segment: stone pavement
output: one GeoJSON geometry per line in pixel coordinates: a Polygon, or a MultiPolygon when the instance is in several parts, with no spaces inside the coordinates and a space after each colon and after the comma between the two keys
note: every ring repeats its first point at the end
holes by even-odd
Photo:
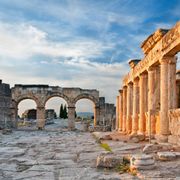
{"type": "Polygon", "coordinates": [[[64,127],[59,127],[58,124],[49,125],[45,131],[33,131],[29,130],[25,131],[21,130],[17,131],[13,131],[13,133],[9,135],[0,135],[0,180],[95,180],[93,179],[101,180],[105,180],[134,179],[131,175],[127,174],[119,175],[118,173],[105,170],[101,169],[96,169],[96,159],[99,154],[105,151],[99,145],[93,137],[91,133],[79,131],[75,131],[71,132],[64,127]]]}

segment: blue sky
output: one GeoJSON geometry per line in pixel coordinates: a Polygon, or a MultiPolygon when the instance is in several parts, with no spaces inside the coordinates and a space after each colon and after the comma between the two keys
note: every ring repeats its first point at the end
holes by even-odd
{"type": "Polygon", "coordinates": [[[115,97],[121,85],[121,78],[130,70],[127,63],[130,58],[142,58],[143,56],[140,46],[141,42],[158,28],[171,28],[180,18],[180,0],[89,0],[30,0],[0,0],[0,76],[3,81],[11,84],[12,87],[15,83],[33,83],[55,85],[70,87],[95,88],[99,90],[101,95],[106,97],[108,102],[115,102],[115,97]]]}

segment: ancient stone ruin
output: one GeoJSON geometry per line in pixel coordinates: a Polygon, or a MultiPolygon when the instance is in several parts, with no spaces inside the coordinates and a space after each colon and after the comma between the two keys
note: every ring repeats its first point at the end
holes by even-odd
{"type": "Polygon", "coordinates": [[[11,120],[11,92],[9,84],[2,83],[2,80],[0,80],[0,129],[12,127],[11,120]]]}
{"type": "MultiPolygon", "coordinates": [[[[99,91],[95,90],[86,89],[74,88],[64,88],[56,86],[40,85],[14,85],[16,86],[11,89],[11,94],[9,88],[9,105],[11,104],[11,119],[12,123],[15,128],[17,127],[18,111],[18,105],[22,100],[27,99],[31,99],[35,101],[37,106],[36,111],[37,123],[37,127],[40,128],[44,128],[45,124],[45,105],[48,100],[53,97],[60,97],[64,99],[67,103],[68,107],[68,121],[69,127],[70,129],[74,129],[75,125],[75,105],[78,100],[85,98],[91,100],[94,104],[94,127],[101,126],[106,126],[106,125],[110,126],[113,121],[115,112],[115,108],[113,104],[111,104],[105,103],[105,98],[103,97],[99,97],[99,91]]],[[[5,108],[9,110],[10,110],[10,106],[5,108]]]]}
{"type": "Polygon", "coordinates": [[[180,116],[179,109],[180,105],[179,100],[179,90],[180,92],[179,80],[176,76],[176,67],[177,59],[176,55],[180,50],[180,22],[178,22],[171,30],[159,29],[151,35],[142,43],[141,47],[144,53],[144,58],[140,59],[132,59],[129,63],[131,69],[129,73],[123,78],[122,89],[119,90],[119,96],[117,96],[116,129],[132,136],[137,134],[144,135],[150,135],[161,142],[167,142],[167,141],[180,144],[179,142],[180,132],[180,119],[179,121],[180,116]]]}

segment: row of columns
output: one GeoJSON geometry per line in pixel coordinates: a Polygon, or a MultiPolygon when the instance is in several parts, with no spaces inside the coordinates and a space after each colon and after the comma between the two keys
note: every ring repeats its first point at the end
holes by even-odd
{"type": "Polygon", "coordinates": [[[160,116],[160,120],[159,135],[162,136],[167,136],[169,133],[169,125],[168,110],[171,109],[176,108],[177,103],[176,98],[176,56],[168,56],[162,58],[159,62],[159,64],[149,67],[148,70],[140,74],[139,77],[134,77],[133,81],[124,86],[122,90],[119,90],[119,96],[117,96],[117,108],[116,119],[117,117],[116,128],[120,131],[122,131],[132,135],[139,134],[147,134],[145,133],[157,134],[156,129],[156,120],[155,116],[158,112],[160,116]]]}

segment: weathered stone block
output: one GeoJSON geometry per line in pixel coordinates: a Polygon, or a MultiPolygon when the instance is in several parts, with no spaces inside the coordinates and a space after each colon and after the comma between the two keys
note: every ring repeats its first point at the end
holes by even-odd
{"type": "Polygon", "coordinates": [[[109,154],[102,153],[104,154],[99,155],[97,158],[96,167],[99,168],[112,168],[116,167],[120,164],[123,163],[123,156],[121,156],[113,154],[107,153],[109,154]]]}
{"type": "Polygon", "coordinates": [[[159,152],[157,153],[159,160],[166,161],[170,161],[175,159],[176,158],[176,154],[173,152],[159,152]]]}
{"type": "Polygon", "coordinates": [[[133,169],[142,170],[150,170],[155,168],[155,162],[152,155],[147,155],[144,154],[140,155],[133,155],[130,160],[130,167],[133,171],[133,169]]]}
{"type": "Polygon", "coordinates": [[[161,143],[163,144],[147,144],[143,149],[143,153],[151,153],[161,151],[167,151],[172,149],[172,146],[169,144],[161,143]]]}

